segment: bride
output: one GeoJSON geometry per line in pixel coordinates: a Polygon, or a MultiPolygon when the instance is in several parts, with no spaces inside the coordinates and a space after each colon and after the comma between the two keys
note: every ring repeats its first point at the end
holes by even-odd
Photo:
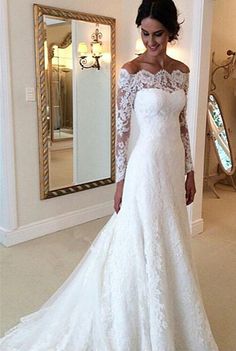
{"type": "Polygon", "coordinates": [[[193,203],[195,193],[194,172],[191,156],[188,129],[186,119],[186,104],[189,70],[185,64],[173,59],[166,54],[167,43],[177,38],[180,25],[177,20],[177,10],[172,0],[162,0],[150,1],[144,0],[138,10],[136,25],[141,27],[141,34],[146,50],[142,55],[123,66],[120,73],[117,103],[116,176],[116,190],[114,200],[114,214],[99,233],[81,262],[57,292],[37,311],[21,319],[20,323],[6,333],[0,342],[0,351],[218,351],[204,308],[192,259],[189,240],[190,236],[186,205],[193,203]],[[131,125],[131,113],[133,109],[139,128],[139,136],[127,163],[127,151],[131,125]]]}

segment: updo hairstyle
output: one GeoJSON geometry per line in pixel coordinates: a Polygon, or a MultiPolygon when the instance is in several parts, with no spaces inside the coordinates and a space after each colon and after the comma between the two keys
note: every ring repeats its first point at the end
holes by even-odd
{"type": "Polygon", "coordinates": [[[138,12],[135,22],[138,28],[141,24],[142,20],[149,17],[150,18],[155,19],[161,23],[167,29],[170,34],[168,42],[179,39],[178,38],[181,23],[178,23],[178,16],[176,6],[172,0],[143,0],[139,7],[138,12]]]}

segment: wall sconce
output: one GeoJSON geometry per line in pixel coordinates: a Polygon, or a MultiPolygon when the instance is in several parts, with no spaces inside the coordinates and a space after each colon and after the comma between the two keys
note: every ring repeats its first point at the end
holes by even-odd
{"type": "Polygon", "coordinates": [[[138,57],[139,56],[144,53],[146,49],[143,43],[141,38],[138,38],[136,41],[136,46],[135,53],[138,57]]]}
{"type": "Polygon", "coordinates": [[[97,23],[95,31],[91,36],[91,37],[93,41],[90,43],[92,56],[94,60],[93,64],[88,65],[88,63],[87,59],[89,54],[88,53],[88,47],[86,43],[82,42],[79,43],[78,52],[79,50],[79,58],[80,58],[79,62],[82,69],[86,69],[95,68],[99,70],[100,70],[100,64],[99,60],[102,56],[102,51],[103,53],[102,47],[102,43],[101,39],[103,35],[102,34],[99,30],[99,26],[97,23]]]}

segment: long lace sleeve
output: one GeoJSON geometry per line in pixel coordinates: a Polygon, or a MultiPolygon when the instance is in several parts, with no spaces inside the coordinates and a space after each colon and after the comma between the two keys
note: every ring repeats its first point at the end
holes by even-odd
{"type": "Polygon", "coordinates": [[[120,75],[118,85],[117,102],[116,117],[116,183],[124,179],[127,165],[127,160],[128,144],[130,135],[131,117],[132,110],[134,97],[134,89],[132,84],[133,76],[129,74],[127,70],[121,68],[120,75]]]}
{"type": "MultiPolygon", "coordinates": [[[[180,133],[182,141],[184,146],[185,154],[185,175],[192,170],[194,170],[193,165],[191,154],[190,142],[189,135],[188,126],[186,116],[187,103],[186,103],[179,117],[180,127],[180,133]]],[[[189,75],[187,75],[184,84],[184,90],[187,98],[188,89],[189,83],[189,75]]]]}

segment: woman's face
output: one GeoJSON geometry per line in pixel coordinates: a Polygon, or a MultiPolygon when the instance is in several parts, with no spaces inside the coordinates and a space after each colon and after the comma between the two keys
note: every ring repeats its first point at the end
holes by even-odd
{"type": "Polygon", "coordinates": [[[147,50],[147,53],[151,55],[152,56],[156,56],[158,55],[166,52],[167,45],[170,33],[167,30],[160,22],[155,19],[153,19],[149,17],[146,18],[141,21],[141,36],[143,43],[147,50]]]}

